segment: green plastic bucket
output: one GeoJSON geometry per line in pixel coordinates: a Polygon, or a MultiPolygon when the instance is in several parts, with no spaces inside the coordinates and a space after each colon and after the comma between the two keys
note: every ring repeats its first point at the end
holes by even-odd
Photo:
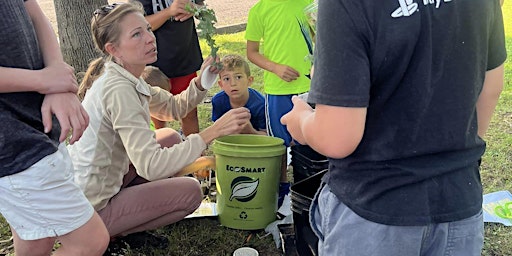
{"type": "Polygon", "coordinates": [[[214,142],[212,148],[216,161],[216,167],[217,209],[220,223],[227,227],[236,229],[247,230],[263,229],[276,218],[279,179],[281,174],[281,166],[282,158],[286,150],[282,139],[263,135],[250,135],[231,135],[218,138],[214,142]]]}

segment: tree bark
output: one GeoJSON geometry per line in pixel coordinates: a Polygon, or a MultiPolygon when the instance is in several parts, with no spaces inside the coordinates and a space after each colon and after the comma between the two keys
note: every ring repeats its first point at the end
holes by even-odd
{"type": "Polygon", "coordinates": [[[70,65],[74,67],[76,73],[85,72],[90,61],[101,55],[95,50],[90,29],[90,23],[94,10],[103,5],[108,4],[107,0],[53,0],[55,8],[61,50],[65,61],[70,65]]]}

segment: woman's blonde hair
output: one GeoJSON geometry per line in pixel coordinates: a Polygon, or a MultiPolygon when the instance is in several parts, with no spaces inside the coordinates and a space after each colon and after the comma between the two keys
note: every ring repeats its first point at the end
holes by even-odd
{"type": "Polygon", "coordinates": [[[121,33],[120,22],[125,16],[134,12],[144,14],[144,11],[141,4],[137,2],[130,2],[126,3],[115,3],[111,5],[105,5],[96,10],[91,20],[91,32],[93,39],[96,48],[104,54],[109,55],[105,48],[106,43],[117,43],[121,33]]]}
{"type": "Polygon", "coordinates": [[[79,99],[83,100],[88,89],[92,87],[93,82],[101,75],[104,69],[104,65],[111,57],[104,47],[108,43],[117,43],[121,34],[120,21],[127,15],[133,13],[139,13],[144,14],[144,10],[139,2],[131,1],[128,3],[116,3],[102,6],[95,11],[91,20],[91,32],[94,44],[97,50],[99,50],[104,56],[97,58],[90,62],[87,70],[84,75],[79,87],[78,94],[79,99]]]}
{"type": "Polygon", "coordinates": [[[87,90],[91,88],[94,81],[103,73],[105,61],[105,57],[100,57],[90,62],[87,70],[84,75],[79,87],[77,94],[81,102],[84,98],[87,91],[87,90]]]}

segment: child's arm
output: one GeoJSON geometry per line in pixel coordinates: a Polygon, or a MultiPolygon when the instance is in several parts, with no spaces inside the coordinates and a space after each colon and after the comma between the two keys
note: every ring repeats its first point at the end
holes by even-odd
{"type": "Polygon", "coordinates": [[[477,110],[478,128],[478,135],[483,138],[489,126],[489,124],[499,99],[499,97],[503,89],[504,81],[504,63],[498,67],[494,69],[487,71],[486,74],[482,90],[478,98],[476,110],[477,110]]]}
{"type": "Polygon", "coordinates": [[[31,70],[15,68],[0,67],[0,92],[13,92],[34,91],[43,94],[69,92],[76,93],[78,89],[78,84],[75,77],[73,68],[64,62],[57,39],[49,21],[40,8],[36,0],[29,0],[25,2],[25,7],[32,21],[43,57],[45,68],[41,70],[31,70]]]}
{"type": "Polygon", "coordinates": [[[160,28],[167,20],[171,19],[177,22],[184,21],[191,17],[194,15],[186,11],[186,5],[192,3],[188,0],[177,0],[172,2],[171,6],[163,10],[153,14],[145,16],[146,20],[150,23],[152,30],[154,31],[160,28]]]}
{"type": "Polygon", "coordinates": [[[247,41],[247,48],[246,53],[249,60],[259,67],[275,74],[285,81],[290,82],[297,79],[300,75],[298,71],[297,71],[291,67],[274,62],[270,60],[260,53],[259,50],[260,43],[255,41],[247,41]]]}
{"type": "MultiPolygon", "coordinates": [[[[39,78],[42,87],[48,87],[47,90],[42,90],[42,93],[46,93],[43,103],[41,107],[42,120],[45,132],[49,132],[52,128],[52,115],[56,116],[61,127],[60,142],[65,140],[70,131],[72,131],[72,136],[69,143],[72,144],[80,138],[88,125],[89,119],[88,115],[78,99],[76,94],[78,87],[73,68],[64,62],[56,36],[52,28],[50,23],[35,0],[29,0],[25,2],[25,7],[32,21],[42,53],[45,66],[40,72],[34,71],[37,75],[33,78],[39,78]]],[[[29,84],[31,81],[23,81],[29,84]]]]}
{"type": "Polygon", "coordinates": [[[292,99],[294,105],[291,111],[284,115],[281,119],[281,123],[286,126],[292,137],[301,144],[310,146],[321,154],[333,158],[343,158],[353,153],[361,141],[364,131],[366,119],[366,108],[357,108],[341,107],[316,104],[316,109],[312,109],[308,104],[297,96],[293,96],[292,99]]]}

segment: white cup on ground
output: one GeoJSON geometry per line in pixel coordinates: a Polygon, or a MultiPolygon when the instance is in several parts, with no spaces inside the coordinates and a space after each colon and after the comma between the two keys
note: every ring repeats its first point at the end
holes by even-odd
{"type": "Polygon", "coordinates": [[[233,254],[233,256],[257,256],[259,255],[258,251],[253,248],[249,247],[242,247],[237,249],[236,249],[233,254]]]}

